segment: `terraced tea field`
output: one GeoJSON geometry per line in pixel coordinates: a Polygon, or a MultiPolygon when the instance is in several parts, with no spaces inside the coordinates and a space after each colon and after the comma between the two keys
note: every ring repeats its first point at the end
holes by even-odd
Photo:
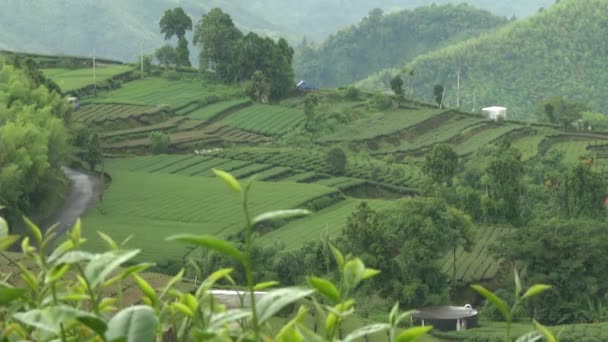
{"type": "Polygon", "coordinates": [[[242,97],[240,89],[232,86],[221,84],[204,82],[192,76],[184,76],[184,79],[177,81],[172,81],[157,77],[150,77],[140,80],[125,83],[118,89],[113,90],[94,99],[87,100],[87,102],[100,103],[115,103],[139,105],[154,106],[161,106],[166,105],[176,110],[193,102],[203,100],[207,96],[213,95],[225,99],[238,97],[242,97]]]}
{"type": "Polygon", "coordinates": [[[366,140],[382,136],[387,136],[416,125],[432,117],[446,111],[437,109],[426,108],[414,110],[398,110],[387,112],[373,114],[367,118],[355,121],[337,132],[324,137],[318,140],[322,142],[351,141],[366,140]]]}
{"type": "MultiPolygon", "coordinates": [[[[224,143],[222,142],[256,144],[270,141],[271,140],[267,137],[225,126],[209,126],[205,128],[173,132],[169,133],[171,142],[170,146],[181,149],[187,148],[194,150],[200,144],[202,148],[210,145],[224,143]]],[[[123,141],[104,144],[104,148],[112,151],[147,148],[150,147],[151,143],[149,137],[142,137],[123,141]]],[[[119,132],[122,134],[129,134],[145,132],[147,125],[141,128],[119,132]]],[[[158,125],[177,125],[177,122],[170,122],[173,120],[179,120],[179,117],[158,125]]]]}
{"type": "Polygon", "coordinates": [[[223,124],[248,131],[271,136],[283,134],[305,121],[305,114],[301,110],[275,105],[269,105],[255,104],[230,115],[221,121],[223,124]]]}
{"type": "Polygon", "coordinates": [[[243,98],[229,101],[224,101],[208,105],[194,111],[188,114],[191,119],[200,120],[208,120],[222,113],[238,107],[244,106],[251,103],[250,99],[243,98]]]}
{"type": "MultiPolygon", "coordinates": [[[[263,245],[272,245],[276,242],[280,242],[284,243],[287,249],[295,249],[303,246],[306,242],[320,239],[325,234],[329,234],[330,238],[335,238],[342,230],[346,222],[347,217],[355,210],[362,200],[352,199],[347,199],[324,209],[308,217],[297,219],[279,228],[261,236],[257,241],[263,245]]],[[[390,207],[395,202],[382,200],[367,200],[368,204],[375,210],[379,210],[390,207]]]]}
{"type": "MultiPolygon", "coordinates": [[[[92,68],[80,69],[69,69],[54,68],[50,69],[44,69],[42,70],[45,76],[57,83],[63,92],[67,92],[79,89],[91,84],[93,84],[94,81],[92,68]]],[[[127,65],[108,65],[98,64],[96,67],[96,78],[99,83],[111,78],[116,75],[124,73],[133,70],[133,66],[127,65]]]]}
{"type": "Polygon", "coordinates": [[[136,119],[142,116],[159,113],[162,108],[147,106],[117,104],[89,104],[81,107],[79,110],[74,112],[73,116],[75,120],[101,125],[107,121],[115,121],[131,119],[136,119]]]}
{"type": "MultiPolygon", "coordinates": [[[[91,250],[102,250],[106,247],[94,231],[100,230],[120,241],[133,233],[134,237],[129,244],[130,247],[143,249],[137,260],[148,261],[179,260],[186,252],[185,245],[163,241],[167,236],[180,233],[203,234],[212,234],[222,238],[238,232],[242,229],[244,221],[238,196],[229,190],[220,180],[210,177],[191,177],[183,175],[144,171],[136,172],[125,171],[116,165],[125,161],[109,161],[106,168],[112,176],[112,187],[105,193],[104,200],[84,218],[84,234],[91,250]]],[[[269,210],[295,208],[314,198],[330,194],[337,190],[319,185],[288,183],[279,185],[257,181],[252,190],[250,206],[254,216],[269,210]]],[[[152,167],[152,159],[131,160],[134,164],[139,163],[143,166],[152,167]]],[[[169,167],[176,161],[170,156],[165,166],[169,167]]],[[[156,157],[157,168],[161,159],[156,157]]]]}
{"type": "MultiPolygon", "coordinates": [[[[489,246],[496,242],[503,236],[509,232],[509,228],[492,226],[481,226],[477,228],[476,244],[471,252],[467,252],[460,248],[456,250],[456,278],[457,282],[468,282],[484,280],[493,278],[498,270],[499,264],[492,256],[488,249],[489,246]]],[[[443,271],[451,276],[453,273],[453,253],[449,252],[443,259],[441,263],[443,271]]]]}
{"type": "Polygon", "coordinates": [[[470,154],[474,152],[481,147],[491,144],[503,136],[516,130],[523,129],[521,125],[506,123],[507,124],[494,125],[496,124],[487,125],[486,129],[479,130],[470,135],[463,133],[467,138],[460,143],[453,146],[455,152],[462,156],[470,154]]]}

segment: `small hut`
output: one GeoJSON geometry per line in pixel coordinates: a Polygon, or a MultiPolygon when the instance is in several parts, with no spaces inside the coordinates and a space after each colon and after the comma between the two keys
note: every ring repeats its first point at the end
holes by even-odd
{"type": "Polygon", "coordinates": [[[494,106],[492,107],[487,107],[482,109],[482,115],[487,118],[496,121],[500,119],[504,120],[507,119],[507,108],[503,107],[494,106]]]}
{"type": "Polygon", "coordinates": [[[414,324],[419,326],[432,325],[436,329],[442,331],[459,331],[477,327],[477,321],[478,311],[473,308],[468,304],[462,307],[454,306],[448,306],[430,307],[418,310],[413,315],[414,324]]]}

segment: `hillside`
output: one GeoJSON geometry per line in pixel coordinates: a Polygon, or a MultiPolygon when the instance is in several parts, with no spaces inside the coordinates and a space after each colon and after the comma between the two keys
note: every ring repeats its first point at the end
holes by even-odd
{"type": "MultiPolygon", "coordinates": [[[[209,1],[184,0],[180,1],[165,0],[139,1],[131,0],[119,1],[67,0],[63,1],[5,0],[0,2],[0,21],[3,25],[0,31],[0,49],[89,56],[96,50],[97,55],[127,61],[135,60],[141,44],[145,53],[151,53],[163,43],[158,27],[158,22],[165,10],[175,6],[182,6],[195,22],[210,8],[220,7],[231,15],[240,29],[289,38],[293,41],[298,41],[304,36],[317,40],[324,39],[328,34],[357,21],[374,7],[380,7],[386,10],[405,7],[410,8],[426,4],[427,0],[410,0],[406,1],[388,0],[377,1],[371,4],[366,0],[349,1],[339,0],[324,1],[320,0],[301,2],[276,0],[248,1],[217,0],[209,1]]],[[[476,0],[471,3],[507,16],[514,14],[518,16],[527,15],[552,2],[548,0],[528,1],[524,0],[510,1],[509,6],[486,0],[476,0]]],[[[194,62],[197,55],[192,48],[192,57],[194,62]]],[[[448,1],[434,1],[442,4],[448,1]]]]}
{"type": "Polygon", "coordinates": [[[306,80],[318,86],[342,86],[365,77],[381,69],[401,65],[419,55],[478,35],[482,32],[487,32],[507,23],[507,19],[495,16],[488,12],[464,4],[456,5],[449,5],[420,7],[413,10],[405,10],[384,15],[380,13],[370,14],[359,23],[332,35],[318,47],[312,47],[308,45],[301,45],[296,51],[294,66],[297,78],[306,80]]]}
{"type": "MultiPolygon", "coordinates": [[[[466,110],[479,109],[484,106],[499,105],[508,107],[514,117],[532,119],[534,109],[543,99],[560,96],[587,103],[595,110],[602,111],[608,105],[608,101],[604,95],[608,89],[608,74],[603,66],[606,53],[605,38],[608,32],[604,14],[608,12],[608,0],[564,0],[535,16],[509,24],[494,33],[490,33],[418,57],[407,64],[407,68],[415,70],[414,93],[416,97],[431,99],[433,85],[442,84],[446,87],[445,102],[453,107],[456,102],[456,72],[461,68],[461,108],[466,110]]],[[[393,69],[382,71],[360,82],[360,86],[369,89],[387,89],[387,79],[400,71],[393,69]]]]}
{"type": "MultiPolygon", "coordinates": [[[[532,161],[553,151],[563,151],[567,163],[575,163],[580,155],[595,151],[597,156],[594,168],[603,172],[608,164],[605,144],[608,138],[605,134],[565,133],[552,126],[532,126],[513,121],[493,122],[474,115],[410,100],[381,109],[376,109],[377,94],[360,93],[356,96],[337,90],[323,90],[316,93],[320,103],[316,109],[319,131],[307,142],[303,97],[292,97],[273,105],[253,104],[237,87],[202,78],[196,74],[181,73],[179,79],[171,80],[158,76],[113,81],[120,83],[119,87],[100,88],[97,97],[87,96],[87,87],[80,91],[83,106],[72,115],[74,119],[99,130],[106,159],[105,169],[113,179],[102,202],[84,218],[92,248],[98,249],[102,246],[94,231],[102,229],[121,240],[131,233],[142,237],[134,240],[134,245],[143,249],[143,257],[157,261],[163,268],[182,258],[188,251],[176,245],[159,252],[157,241],[168,235],[167,224],[184,232],[206,232],[229,239],[239,232],[240,221],[229,213],[235,210],[230,194],[212,178],[212,168],[224,169],[239,179],[256,178],[258,192],[253,198],[255,214],[274,207],[287,208],[307,207],[313,211],[313,215],[265,228],[259,240],[260,245],[270,247],[280,243],[288,250],[295,250],[325,234],[334,237],[339,235],[347,217],[363,200],[378,210],[394,206],[394,200],[416,194],[423,180],[422,168],[423,156],[439,143],[449,143],[464,163],[474,159],[479,149],[501,140],[509,141],[522,152],[522,160],[532,161]],[[340,147],[350,155],[344,171],[338,174],[327,164],[326,155],[330,147],[340,147]],[[149,155],[152,142],[148,135],[155,130],[169,135],[168,154],[149,155]],[[218,213],[217,217],[207,217],[208,210],[218,213]],[[167,200],[174,204],[167,208],[167,200]]],[[[456,260],[456,280],[466,282],[492,278],[497,274],[499,263],[489,257],[488,246],[505,234],[506,230],[499,226],[483,224],[476,228],[478,243],[473,251],[458,250],[456,260]]],[[[79,72],[48,69],[44,71],[59,84],[69,84],[79,72]]],[[[448,274],[454,269],[452,255],[441,260],[441,268],[448,274]]]]}

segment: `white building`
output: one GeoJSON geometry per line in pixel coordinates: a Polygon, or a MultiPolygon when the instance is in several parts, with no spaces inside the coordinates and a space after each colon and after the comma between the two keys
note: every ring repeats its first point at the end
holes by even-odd
{"type": "Polygon", "coordinates": [[[487,118],[492,120],[507,119],[507,108],[503,107],[500,107],[495,106],[491,107],[487,107],[482,109],[482,115],[487,118]]]}

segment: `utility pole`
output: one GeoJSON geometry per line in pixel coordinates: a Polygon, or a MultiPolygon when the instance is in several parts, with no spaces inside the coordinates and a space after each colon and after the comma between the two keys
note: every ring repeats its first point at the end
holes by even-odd
{"type": "Polygon", "coordinates": [[[456,107],[459,108],[460,108],[460,100],[459,102],[460,96],[460,75],[461,69],[459,66],[457,73],[457,102],[456,107]]]}
{"type": "Polygon", "coordinates": [[[473,107],[472,112],[475,112],[476,108],[476,90],[474,89],[473,103],[473,107]]]}
{"type": "Polygon", "coordinates": [[[96,52],[94,49],[93,60],[93,72],[94,90],[94,96],[96,96],[96,52]]]}
{"type": "Polygon", "coordinates": [[[144,46],[140,45],[140,67],[141,79],[145,78],[144,77],[144,73],[143,58],[143,47],[144,46]]]}
{"type": "Polygon", "coordinates": [[[443,89],[443,90],[440,103],[440,109],[443,109],[444,107],[444,98],[446,90],[445,86],[443,89]]]}
{"type": "Polygon", "coordinates": [[[99,201],[102,202],[103,202],[104,189],[104,178],[105,180],[104,173],[104,162],[103,153],[102,151],[101,166],[101,171],[99,177],[99,201]]]}

